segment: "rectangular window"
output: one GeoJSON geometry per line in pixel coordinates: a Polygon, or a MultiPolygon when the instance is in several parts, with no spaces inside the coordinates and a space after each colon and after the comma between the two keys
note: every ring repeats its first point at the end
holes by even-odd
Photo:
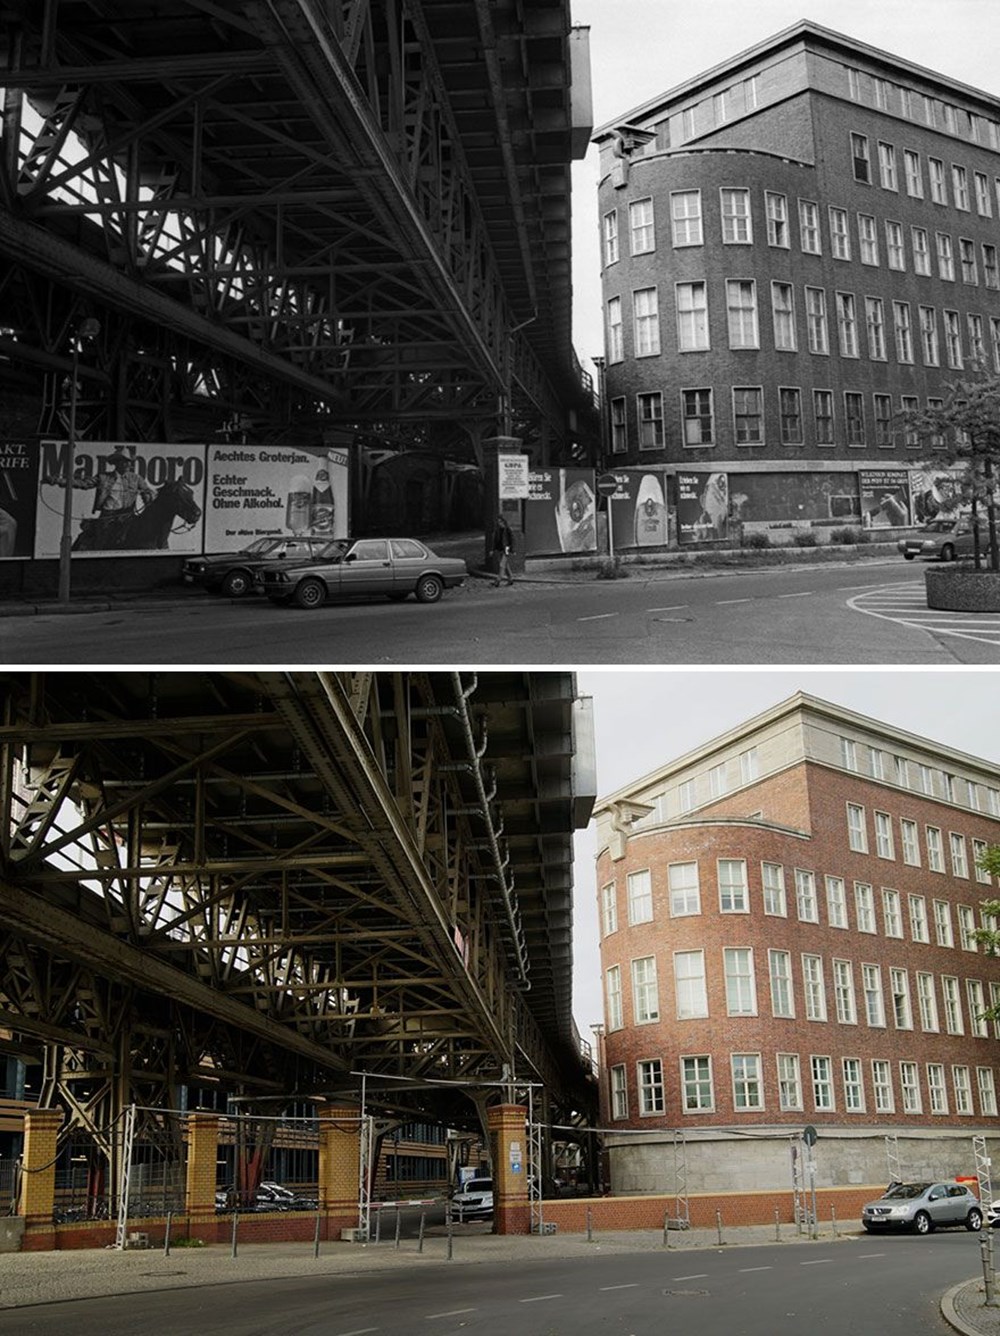
{"type": "Polygon", "coordinates": [[[977,171],[974,175],[977,211],[981,217],[992,217],[992,210],[991,193],[988,178],[985,174],[977,171]]]}
{"type": "Polygon", "coordinates": [[[929,935],[925,897],[921,895],[910,894],[908,898],[911,933],[912,941],[921,943],[929,943],[929,935]]]}
{"type": "Polygon", "coordinates": [[[925,228],[913,226],[911,230],[911,241],[912,245],[914,270],[917,275],[931,276],[931,263],[928,234],[925,228]]]}
{"type": "Polygon", "coordinates": [[[759,778],[759,759],[757,747],[753,747],[739,754],[740,784],[750,783],[759,778]]]}
{"type": "Polygon", "coordinates": [[[612,453],[624,453],[627,447],[626,402],[624,396],[611,399],[611,419],[612,453]]]}
{"type": "Polygon", "coordinates": [[[811,1069],[814,1107],[818,1111],[832,1111],[835,1107],[832,1079],[832,1068],[831,1059],[827,1056],[819,1056],[813,1055],[811,1059],[811,1069]]]}
{"type": "Polygon", "coordinates": [[[734,436],[737,445],[758,445],[764,443],[763,426],[762,391],[760,387],[738,387],[733,387],[733,412],[734,436]]]}
{"type": "Polygon", "coordinates": [[[854,888],[857,931],[875,935],[877,931],[873,887],[868,883],[855,882],[854,888]]]}
{"type": "Polygon", "coordinates": [[[830,446],[834,444],[834,408],[832,391],[824,390],[814,390],[814,422],[816,434],[816,444],[822,446],[830,446]]]}
{"type": "Polygon", "coordinates": [[[659,1020],[657,980],[655,958],[651,956],[632,960],[633,1011],[635,1024],[643,1024],[652,1023],[659,1020]]]}
{"type": "Polygon", "coordinates": [[[990,317],[991,342],[992,344],[994,364],[997,370],[1000,370],[1000,318],[994,317],[990,317]]]}
{"type": "Polygon", "coordinates": [[[714,799],[724,795],[727,788],[725,762],[710,768],[708,772],[709,790],[710,797],[714,799]]]}
{"type": "Polygon", "coordinates": [[[668,883],[670,902],[670,917],[678,917],[700,914],[700,893],[698,867],[698,862],[672,863],[668,867],[668,883]]]}
{"type": "Polygon", "coordinates": [[[880,967],[873,964],[862,964],[862,974],[865,1009],[867,1023],[870,1027],[885,1028],[885,1015],[881,973],[880,967]]]}
{"type": "Polygon", "coordinates": [[[961,275],[963,283],[970,285],[978,285],[978,270],[975,244],[971,239],[959,238],[959,254],[961,275]]]}
{"type": "Polygon", "coordinates": [[[604,937],[613,934],[617,929],[617,911],[616,886],[613,882],[602,888],[601,896],[602,900],[602,916],[604,937]]]}
{"type": "Polygon", "coordinates": [[[733,349],[755,348],[759,346],[756,293],[756,283],[752,280],[727,280],[726,285],[729,346],[733,349]]]}
{"type": "Polygon", "coordinates": [[[898,968],[890,968],[890,987],[892,1000],[893,1016],[895,1028],[901,1030],[909,1030],[913,1028],[908,974],[906,970],[898,968]]]}
{"type": "Polygon", "coordinates": [[[961,949],[970,952],[976,952],[978,948],[977,940],[973,935],[976,928],[974,911],[970,906],[958,905],[956,910],[959,924],[959,937],[961,949]]]}
{"type": "Polygon", "coordinates": [[[709,338],[706,285],[703,281],[679,283],[676,286],[677,330],[678,346],[680,351],[706,350],[709,346],[709,338]]]}
{"type": "Polygon", "coordinates": [[[911,1061],[901,1061],[899,1065],[902,1096],[902,1109],[904,1113],[917,1114],[922,1113],[922,1104],[919,1080],[918,1063],[911,1061]]]}
{"type": "Polygon", "coordinates": [[[931,1114],[947,1114],[949,1110],[945,1081],[945,1072],[943,1064],[937,1063],[927,1063],[927,1075],[930,1109],[931,1114]]]}
{"type": "Polygon", "coordinates": [[[795,1016],[791,967],[791,956],[788,951],[772,949],[768,952],[772,1012],[774,1016],[791,1018],[795,1016]]]}
{"type": "Polygon", "coordinates": [[[842,1064],[845,1112],[864,1112],[865,1108],[864,1094],[860,1060],[855,1058],[843,1058],[842,1064]]]}
{"type": "Polygon", "coordinates": [[[997,247],[993,244],[983,242],[981,248],[985,286],[992,290],[1000,290],[1000,271],[998,271],[997,254],[997,247]]]}
{"type": "Polygon", "coordinates": [[[825,988],[822,957],[803,953],[802,960],[806,1019],[814,1021],[827,1021],[825,988]]]}
{"type": "Polygon", "coordinates": [[[965,838],[960,834],[950,833],[949,838],[952,873],[954,877],[968,878],[969,873],[965,838]]]}
{"type": "Polygon", "coordinates": [[[703,241],[701,203],[701,190],[677,192],[671,193],[672,238],[674,247],[701,245],[703,241]]]}
{"type": "Polygon", "coordinates": [[[931,200],[935,203],[946,205],[947,201],[944,166],[943,161],[929,156],[928,161],[930,184],[930,192],[931,200]]]}
{"type": "Polygon", "coordinates": [[[918,307],[922,356],[924,365],[934,367],[939,365],[939,352],[936,313],[934,308],[922,305],[918,307]]]}
{"type": "Polygon", "coordinates": [[[827,354],[829,350],[825,290],[821,288],[805,287],[805,295],[809,352],[820,354],[827,354]]]}
{"type": "Polygon", "coordinates": [[[875,428],[875,444],[880,448],[892,448],[895,443],[892,430],[893,414],[891,396],[884,394],[873,394],[873,401],[875,428]]]}
{"type": "Polygon", "coordinates": [[[876,1113],[893,1113],[895,1106],[890,1061],[875,1059],[872,1062],[872,1078],[876,1113]]]}
{"type": "Polygon", "coordinates": [[[867,832],[864,806],[848,803],[846,807],[849,843],[850,850],[866,854],[868,850],[867,832]]]}
{"type": "Polygon", "coordinates": [[[909,788],[909,770],[907,758],[899,755],[894,755],[894,767],[895,783],[900,787],[905,789],[909,788]]]}
{"type": "Polygon", "coordinates": [[[982,861],[987,852],[988,845],[986,841],[973,838],[972,842],[973,858],[973,863],[975,867],[975,874],[977,882],[988,885],[992,885],[992,878],[990,872],[981,866],[982,861]]]}
{"type": "Polygon", "coordinates": [[[682,389],[682,402],[684,429],[684,442],[686,446],[711,446],[714,442],[714,425],[713,394],[712,389],[682,389]]]}
{"type": "Polygon", "coordinates": [[[674,952],[674,971],[677,1018],[681,1020],[708,1017],[708,1007],[703,950],[674,952]]]}
{"type": "Polygon", "coordinates": [[[840,353],[842,357],[858,358],[858,345],[856,303],[854,295],[849,293],[837,292],[835,297],[837,316],[840,353]]]}
{"type": "Polygon", "coordinates": [[[653,910],[651,876],[649,869],[628,874],[627,880],[627,908],[628,924],[633,925],[653,920],[653,910]]]}
{"type": "Polygon", "coordinates": [[[936,241],[939,277],[948,281],[954,281],[954,255],[951,235],[938,232],[936,236],[936,241]]]}
{"type": "Polygon", "coordinates": [[[767,224],[767,234],[768,244],[773,247],[790,248],[786,195],[773,192],[765,192],[765,200],[767,224]]]}
{"type": "Polygon", "coordinates": [[[878,145],[880,184],[882,188],[893,191],[897,190],[896,158],[895,147],[891,144],[879,141],[878,145]]]}
{"type": "Polygon", "coordinates": [[[908,364],[913,362],[913,353],[911,320],[909,303],[900,301],[893,302],[895,344],[897,360],[901,363],[908,364]]]}
{"type": "Polygon", "coordinates": [[[857,1020],[852,966],[849,961],[833,959],[834,990],[837,1021],[843,1024],[855,1024],[857,1020]]]}
{"type": "Polygon", "coordinates": [[[888,267],[893,270],[900,271],[905,271],[905,256],[902,224],[894,221],[886,221],[885,228],[888,267]]]}
{"type": "Polygon", "coordinates": [[[924,191],[921,165],[919,153],[912,150],[904,149],[903,154],[906,189],[909,196],[915,198],[923,198],[924,191]]]}
{"type": "Polygon", "coordinates": [[[876,267],[879,263],[878,250],[878,242],[875,217],[858,213],[859,250],[861,263],[876,267]]]}
{"type": "Polygon", "coordinates": [[[885,936],[892,938],[903,938],[903,931],[899,891],[887,888],[882,888],[883,918],[885,936]]]}
{"type": "Polygon", "coordinates": [[[962,1013],[959,980],[953,976],[941,975],[941,981],[946,1029],[949,1034],[958,1035],[964,1034],[964,1023],[962,1013]]]}
{"type": "Polygon", "coordinates": [[[652,1060],[640,1060],[637,1064],[639,1107],[640,1116],[650,1116],[664,1113],[664,1092],[661,1060],[657,1059],[652,1060]]]}
{"type": "Polygon", "coordinates": [[[821,254],[821,241],[819,223],[819,209],[816,203],[809,201],[799,200],[798,205],[799,213],[800,243],[802,251],[806,253],[821,254]]]}
{"type": "Polygon", "coordinates": [[[678,803],[680,812],[686,812],[692,810],[695,805],[695,788],[693,779],[688,779],[681,782],[678,786],[678,803]]]}
{"type": "Polygon", "coordinates": [[[970,1021],[970,1032],[976,1037],[987,1038],[989,1033],[988,1020],[985,1015],[986,1007],[984,990],[982,982],[978,980],[966,980],[967,999],[970,1021]]]}
{"type": "Polygon", "coordinates": [[[830,206],[829,211],[829,216],[831,243],[831,253],[835,259],[849,261],[851,257],[850,234],[847,210],[838,207],[830,206]]]}
{"type": "Polygon", "coordinates": [[[607,1023],[609,1031],[621,1029],[623,1025],[621,976],[620,967],[616,965],[609,968],[606,973],[606,987],[607,1023]]]}
{"type": "Polygon", "coordinates": [[[969,1067],[964,1065],[954,1065],[952,1069],[952,1078],[956,1115],[970,1115],[974,1112],[972,1102],[971,1080],[969,1067]]]}
{"type": "Polygon", "coordinates": [[[871,171],[869,145],[867,136],[856,133],[851,133],[851,150],[853,162],[854,180],[867,184],[871,184],[871,171]]]}
{"type": "Polygon", "coordinates": [[[657,288],[639,289],[633,293],[635,329],[635,356],[640,357],[657,355],[660,351],[660,336],[657,288]]]}
{"type": "Polygon", "coordinates": [[[623,327],[622,306],[621,297],[614,297],[609,299],[607,306],[608,320],[608,354],[610,363],[617,363],[622,362],[624,357],[623,344],[623,327]]]}
{"type": "Polygon", "coordinates": [[[657,391],[639,394],[637,398],[639,445],[640,450],[664,449],[664,428],[662,394],[657,391]]]}
{"type": "Polygon", "coordinates": [[[938,946],[949,948],[954,948],[954,939],[950,905],[947,901],[935,900],[933,904],[935,927],[935,939],[938,946]]]}
{"type": "Polygon", "coordinates": [[[902,817],[900,823],[903,860],[907,865],[920,867],[921,863],[919,847],[917,822],[902,817]]]}
{"type": "Polygon", "coordinates": [[[962,369],[963,363],[961,329],[959,312],[946,310],[943,312],[946,359],[949,367],[953,369],[962,369]]]}
{"type": "Polygon", "coordinates": [[[773,328],[775,349],[783,351],[795,351],[797,346],[794,315],[793,284],[774,281],[771,283],[773,328]]]}
{"type": "Polygon", "coordinates": [[[631,255],[636,255],[655,251],[655,241],[653,207],[653,202],[651,197],[629,203],[629,218],[631,245],[631,255]]]}
{"type": "Polygon", "coordinates": [[[926,826],[926,835],[928,862],[928,869],[942,874],[945,870],[942,837],[941,830],[935,827],[926,826]]]}
{"type": "Polygon", "coordinates": [[[830,926],[835,928],[846,929],[848,925],[845,885],[842,878],[827,875],[825,879],[828,919],[830,926]]]}
{"type": "Polygon", "coordinates": [[[803,1106],[799,1055],[792,1053],[777,1053],[776,1057],[780,1108],[785,1111],[801,1110],[803,1106]]]}
{"type": "Polygon", "coordinates": [[[916,987],[921,1028],[924,1032],[935,1033],[939,1030],[938,1016],[933,975],[929,973],[917,971],[916,976],[916,987]]]}
{"type": "Polygon", "coordinates": [[[977,1080],[981,1115],[993,1117],[997,1115],[997,1106],[994,1075],[993,1069],[989,1067],[977,1067],[977,1080]]]}
{"type": "Polygon", "coordinates": [[[718,860],[718,880],[720,911],[724,913],[745,913],[749,911],[749,907],[746,864],[745,860],[718,860]]]}
{"type": "Polygon", "coordinates": [[[884,305],[881,298],[873,297],[866,297],[865,302],[868,349],[869,357],[873,360],[886,361],[886,350],[884,316],[884,305]]]}
{"type": "Polygon", "coordinates": [[[954,201],[955,207],[964,211],[969,211],[969,193],[967,169],[963,166],[952,164],[952,178],[954,201]]]}
{"type": "Polygon", "coordinates": [[[762,865],[762,884],[764,913],[770,915],[787,916],[784,870],[783,865],[765,862],[762,865]]]}
{"type": "Polygon", "coordinates": [[[734,1105],[735,1111],[763,1110],[763,1093],[760,1075],[760,1054],[737,1054],[731,1054],[734,1105]]]}
{"type": "Polygon", "coordinates": [[[681,1067],[684,1107],[684,1112],[706,1112],[714,1109],[714,1099],[710,1057],[706,1055],[681,1057],[681,1067]]]}
{"type": "Polygon", "coordinates": [[[619,258],[619,235],[617,210],[613,210],[604,215],[603,222],[604,252],[605,264],[609,266],[617,262],[619,258]]]}
{"type": "Polygon", "coordinates": [[[720,192],[721,204],[722,232],[724,244],[750,244],[753,240],[749,190],[741,188],[722,188],[720,192]]]}
{"type": "Polygon", "coordinates": [[[611,1068],[611,1094],[612,1116],[615,1120],[628,1117],[628,1108],[626,1078],[624,1065],[616,1065],[611,1068]]]}
{"type": "Polygon", "coordinates": [[[818,922],[818,905],[815,886],[815,876],[813,872],[799,869],[795,869],[795,876],[797,915],[800,921],[807,922],[818,922]]]}
{"type": "Polygon", "coordinates": [[[793,387],[779,387],[779,403],[781,438],[783,444],[797,445],[804,443],[801,406],[801,390],[793,387]]]}
{"type": "Polygon", "coordinates": [[[980,364],[986,364],[986,351],[983,320],[982,316],[975,314],[968,314],[967,323],[969,339],[970,357],[973,363],[980,364]]]}
{"type": "Polygon", "coordinates": [[[727,1014],[733,1016],[756,1015],[757,1011],[752,949],[746,948],[725,948],[724,953],[724,967],[727,1003],[727,1014]]]}

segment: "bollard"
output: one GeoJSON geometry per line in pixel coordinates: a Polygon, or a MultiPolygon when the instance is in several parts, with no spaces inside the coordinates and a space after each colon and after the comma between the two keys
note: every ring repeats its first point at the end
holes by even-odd
{"type": "Polygon", "coordinates": [[[780,1243],[780,1235],[779,1212],[777,1207],[774,1211],[775,1231],[775,1241],[780,1243]]]}
{"type": "Polygon", "coordinates": [[[985,1305],[990,1307],[995,1306],[995,1278],[990,1254],[992,1239],[985,1231],[980,1234],[980,1248],[984,1279],[985,1299],[985,1305]]]}
{"type": "Polygon", "coordinates": [[[717,1209],[716,1214],[718,1242],[721,1246],[723,1242],[722,1233],[722,1223],[721,1210],[717,1209]]]}
{"type": "Polygon", "coordinates": [[[320,1245],[321,1219],[321,1213],[317,1211],[315,1224],[313,1254],[315,1259],[319,1257],[320,1245]]]}
{"type": "Polygon", "coordinates": [[[380,1241],[381,1221],[382,1210],[380,1204],[376,1214],[376,1219],[375,1242],[377,1245],[380,1241]]]}
{"type": "Polygon", "coordinates": [[[665,1212],[663,1226],[663,1247],[669,1247],[669,1214],[665,1212]]]}
{"type": "Polygon", "coordinates": [[[426,1213],[422,1210],[420,1217],[418,1235],[418,1253],[422,1253],[423,1249],[425,1218],[426,1213]]]}
{"type": "Polygon", "coordinates": [[[450,1208],[447,1214],[447,1259],[451,1261],[453,1250],[453,1220],[450,1208]]]}
{"type": "Polygon", "coordinates": [[[172,1220],[172,1211],[167,1211],[164,1241],[164,1257],[170,1257],[170,1240],[172,1220]]]}
{"type": "Polygon", "coordinates": [[[401,1228],[401,1213],[398,1204],[396,1210],[395,1228],[394,1247],[398,1250],[400,1246],[401,1228]]]}
{"type": "Polygon", "coordinates": [[[839,1237],[838,1233],[835,1207],[831,1206],[831,1220],[834,1237],[839,1237]]]}
{"type": "Polygon", "coordinates": [[[591,1242],[593,1238],[592,1227],[592,1208],[588,1206],[586,1213],[587,1241],[591,1242]]]}
{"type": "Polygon", "coordinates": [[[234,1210],[232,1224],[231,1249],[231,1256],[234,1260],[238,1254],[238,1243],[237,1239],[238,1227],[238,1221],[239,1217],[238,1212],[234,1210]]]}

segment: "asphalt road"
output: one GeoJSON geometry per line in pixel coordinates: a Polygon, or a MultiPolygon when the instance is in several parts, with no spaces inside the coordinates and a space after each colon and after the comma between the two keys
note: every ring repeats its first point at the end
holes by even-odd
{"type": "Polygon", "coordinates": [[[384,1271],[375,1276],[326,1276],[162,1291],[9,1310],[2,1315],[5,1336],[64,1336],[129,1336],[145,1330],[168,1336],[212,1331],[213,1336],[285,1336],[445,1336],[470,1330],[484,1336],[587,1336],[591,1333],[654,1336],[677,1329],[689,1336],[771,1336],[852,1332],[894,1336],[949,1332],[939,1313],[940,1296],[950,1286],[975,1275],[979,1266],[978,1236],[952,1230],[923,1238],[903,1236],[849,1238],[827,1243],[602,1255],[597,1248],[585,1259],[429,1266],[427,1271],[384,1271]]]}
{"type": "Polygon", "coordinates": [[[925,620],[922,567],[886,560],[863,564],[698,574],[657,570],[616,581],[585,580],[571,583],[526,582],[500,590],[479,579],[432,605],[372,601],[306,611],[273,605],[256,596],[236,603],[198,592],[160,606],[145,602],[98,612],[7,617],[0,628],[3,661],[9,665],[169,664],[312,666],[402,664],[815,664],[991,664],[1000,661],[1000,617],[941,614],[925,620]]]}

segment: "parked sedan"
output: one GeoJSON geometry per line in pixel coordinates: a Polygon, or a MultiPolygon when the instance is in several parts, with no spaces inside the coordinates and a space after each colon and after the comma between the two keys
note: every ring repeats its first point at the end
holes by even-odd
{"type": "Polygon", "coordinates": [[[200,584],[207,589],[220,592],[229,597],[241,597],[253,590],[260,568],[267,563],[307,560],[319,556],[331,542],[329,536],[323,539],[277,536],[259,538],[245,548],[235,552],[207,554],[186,559],[182,571],[182,580],[189,584],[200,584]]]}
{"type": "Polygon", "coordinates": [[[878,1200],[866,1204],[862,1211],[861,1223],[866,1231],[871,1232],[881,1229],[908,1228],[920,1234],[927,1234],[939,1225],[963,1225],[969,1231],[979,1231],[983,1222],[983,1212],[977,1197],[964,1183],[946,1181],[931,1183],[893,1183],[878,1200]]]}
{"type": "Polygon", "coordinates": [[[969,516],[956,518],[938,519],[929,523],[916,533],[900,539],[896,547],[908,561],[918,557],[939,559],[945,562],[974,555],[973,525],[969,516]]]}
{"type": "Polygon", "coordinates": [[[332,544],[321,559],[290,565],[269,564],[263,567],[260,576],[264,592],[275,603],[294,603],[301,608],[318,608],[329,599],[361,596],[382,595],[399,602],[413,593],[420,602],[437,602],[444,589],[462,585],[468,573],[464,559],[440,557],[418,540],[411,538],[364,538],[332,544]]]}
{"type": "Polygon", "coordinates": [[[493,1182],[492,1178],[470,1178],[451,1197],[451,1217],[460,1221],[474,1219],[484,1219],[492,1216],[494,1207],[493,1182]]]}

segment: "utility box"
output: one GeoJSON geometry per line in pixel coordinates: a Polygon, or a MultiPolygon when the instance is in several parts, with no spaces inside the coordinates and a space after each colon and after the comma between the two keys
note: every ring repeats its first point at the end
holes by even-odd
{"type": "Polygon", "coordinates": [[[343,1228],[341,1231],[341,1241],[356,1243],[363,1243],[367,1241],[365,1232],[362,1228],[343,1228]]]}

